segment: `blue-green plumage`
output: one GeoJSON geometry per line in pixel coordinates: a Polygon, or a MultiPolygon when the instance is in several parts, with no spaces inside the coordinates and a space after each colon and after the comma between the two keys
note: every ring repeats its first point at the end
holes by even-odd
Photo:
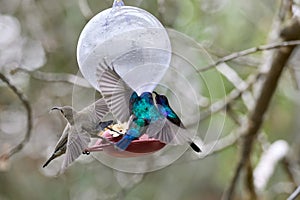
{"type": "Polygon", "coordinates": [[[146,126],[148,126],[150,123],[159,119],[163,116],[159,113],[153,102],[152,95],[153,94],[149,92],[145,92],[138,96],[134,91],[132,95],[131,95],[129,103],[130,113],[132,117],[132,120],[129,125],[129,128],[124,137],[118,142],[116,144],[117,147],[123,150],[125,150],[134,139],[138,139],[142,134],[144,134],[146,126]]]}
{"type": "MultiPolygon", "coordinates": [[[[166,96],[158,94],[159,93],[153,92],[156,96],[155,97],[156,103],[159,105],[158,108],[160,112],[161,113],[170,121],[177,126],[185,129],[184,125],[183,124],[180,119],[170,106],[168,100],[166,96]]],[[[193,142],[191,141],[189,142],[192,149],[197,152],[201,152],[201,149],[193,142]]]]}
{"type": "Polygon", "coordinates": [[[157,104],[160,105],[158,108],[161,113],[170,121],[176,125],[180,127],[184,128],[184,127],[180,119],[177,115],[171,108],[168,102],[168,100],[166,96],[158,94],[157,92],[154,92],[156,96],[155,99],[157,104]]]}
{"type": "Polygon", "coordinates": [[[130,86],[125,83],[116,71],[112,63],[108,64],[105,59],[104,62],[99,64],[99,68],[97,68],[97,75],[99,78],[98,83],[102,94],[113,115],[115,116],[117,120],[123,122],[127,121],[129,127],[126,133],[120,141],[116,143],[116,147],[122,150],[125,150],[133,140],[137,139],[144,134],[146,134],[150,137],[158,139],[164,143],[178,145],[188,142],[195,151],[200,152],[200,148],[192,142],[188,132],[183,125],[179,118],[169,105],[167,98],[163,95],[160,95],[155,92],[152,93],[148,92],[144,92],[139,96],[130,86]],[[153,97],[154,93],[156,95],[154,103],[153,97]]]}

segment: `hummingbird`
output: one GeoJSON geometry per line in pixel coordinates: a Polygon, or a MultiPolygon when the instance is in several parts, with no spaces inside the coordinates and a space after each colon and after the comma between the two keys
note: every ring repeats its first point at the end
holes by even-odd
{"type": "Polygon", "coordinates": [[[113,123],[113,120],[103,121],[101,120],[109,113],[109,109],[106,104],[104,99],[102,98],[78,112],[70,106],[54,107],[50,110],[59,110],[68,122],[55,148],[54,152],[50,158],[46,162],[42,167],[46,167],[53,159],[65,153],[66,153],[65,159],[64,159],[62,167],[63,170],[67,168],[71,163],[81,155],[88,146],[90,141],[90,137],[98,137],[97,134],[106,127],[113,123]]]}
{"type": "Polygon", "coordinates": [[[118,75],[113,66],[110,66],[104,58],[104,62],[99,64],[99,68],[97,68],[98,78],[99,76],[98,82],[101,93],[106,101],[108,106],[115,118],[121,122],[127,122],[128,128],[125,134],[121,140],[114,145],[121,150],[125,150],[133,140],[137,139],[144,134],[145,134],[149,124],[153,121],[158,117],[160,117],[159,112],[155,106],[154,106],[152,94],[151,92],[143,92],[140,96],[122,80],[122,78],[118,75]]]}
{"type": "MultiPolygon", "coordinates": [[[[65,126],[65,128],[59,140],[55,146],[54,152],[53,153],[50,157],[45,163],[42,167],[44,168],[53,160],[62,155],[66,153],[68,137],[69,132],[71,127],[69,123],[65,126]]],[[[110,125],[111,125],[113,121],[111,120],[108,121],[100,122],[99,127],[101,127],[101,129],[105,129],[106,128],[110,125]]]]}
{"type": "Polygon", "coordinates": [[[140,95],[140,96],[127,85],[121,78],[114,69],[109,66],[105,59],[104,62],[99,65],[100,66],[97,70],[99,79],[98,80],[99,87],[103,96],[106,101],[109,108],[116,119],[121,122],[127,122],[128,128],[125,134],[120,141],[115,144],[116,148],[121,150],[125,150],[133,140],[137,139],[145,133],[147,125],[148,125],[151,119],[148,111],[153,103],[152,96],[150,92],[146,92],[140,95]]]}
{"type": "Polygon", "coordinates": [[[130,101],[129,108],[131,116],[129,122],[129,127],[126,133],[120,141],[116,143],[116,145],[119,149],[124,150],[126,149],[133,140],[137,139],[145,133],[147,133],[148,126],[152,123],[153,123],[162,117],[159,112],[157,108],[155,106],[153,100],[152,93],[148,92],[144,92],[139,97],[135,91],[131,96],[130,101]]]}
{"type": "MultiPolygon", "coordinates": [[[[176,125],[177,130],[180,131],[177,133],[178,137],[177,135],[178,140],[182,140],[183,142],[187,141],[190,145],[191,148],[196,152],[201,152],[201,150],[188,136],[188,134],[181,132],[186,132],[186,129],[182,122],[178,116],[172,108],[170,107],[169,102],[166,96],[164,95],[158,94],[157,92],[153,91],[153,92],[155,95],[155,100],[159,110],[161,114],[167,118],[168,122],[169,122],[173,123],[171,124],[166,123],[165,128],[169,126],[170,127],[172,127],[172,124],[176,125]]],[[[160,139],[163,141],[167,143],[173,142],[171,141],[164,141],[164,139],[160,139]]],[[[171,133],[175,133],[176,135],[176,131],[172,131],[168,130],[170,131],[169,134],[171,133]]],[[[176,136],[172,137],[169,138],[173,139],[177,137],[176,136]]],[[[183,143],[179,141],[178,141],[176,142],[183,143]]]]}
{"type": "Polygon", "coordinates": [[[126,133],[120,141],[116,143],[116,147],[121,150],[125,150],[133,140],[137,139],[145,133],[152,137],[160,140],[168,144],[181,144],[184,142],[189,142],[191,147],[197,152],[201,151],[199,147],[188,137],[188,134],[181,121],[174,111],[172,110],[167,101],[164,103],[165,96],[160,96],[155,92],[143,92],[140,96],[127,85],[116,72],[113,65],[111,67],[105,59],[104,62],[99,64],[98,73],[98,83],[102,94],[113,114],[117,119],[122,121],[127,120],[128,122],[128,129],[126,133]],[[157,94],[155,100],[157,102],[154,102],[153,94],[157,94]]]}

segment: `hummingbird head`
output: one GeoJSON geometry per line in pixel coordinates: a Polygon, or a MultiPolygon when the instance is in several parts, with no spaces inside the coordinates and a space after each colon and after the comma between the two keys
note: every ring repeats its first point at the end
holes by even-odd
{"type": "Polygon", "coordinates": [[[169,105],[167,97],[163,95],[161,95],[154,91],[153,93],[155,94],[155,100],[157,104],[164,105],[169,105]]]}
{"type": "Polygon", "coordinates": [[[147,102],[152,103],[153,103],[153,99],[152,94],[151,92],[145,92],[141,94],[140,97],[141,99],[145,99],[147,102]]]}
{"type": "Polygon", "coordinates": [[[74,123],[74,116],[76,113],[76,111],[70,106],[64,106],[62,107],[54,107],[50,110],[59,110],[62,114],[72,126],[74,123]]]}

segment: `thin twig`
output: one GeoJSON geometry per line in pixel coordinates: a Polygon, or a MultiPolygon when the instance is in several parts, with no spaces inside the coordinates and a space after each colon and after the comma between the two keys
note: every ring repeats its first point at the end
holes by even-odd
{"type": "Polygon", "coordinates": [[[23,72],[30,74],[32,78],[48,82],[63,82],[72,84],[87,88],[91,88],[91,85],[83,78],[76,76],[72,74],[62,73],[53,73],[37,71],[29,71],[25,69],[21,68],[18,68],[10,72],[13,74],[20,71],[23,72]]]}
{"type": "Polygon", "coordinates": [[[300,194],[300,186],[298,186],[294,192],[289,196],[287,200],[295,200],[300,194]]]}
{"type": "Polygon", "coordinates": [[[221,138],[208,143],[201,146],[201,148],[203,151],[203,153],[201,154],[195,154],[194,152],[185,154],[181,157],[177,163],[178,164],[180,164],[193,161],[197,161],[197,160],[205,158],[223,151],[231,147],[236,144],[236,143],[241,137],[242,132],[241,132],[237,130],[233,130],[231,133],[221,138]]]}
{"type": "MultiPolygon", "coordinates": [[[[233,60],[232,59],[232,63],[233,63],[239,66],[250,67],[254,69],[257,69],[261,64],[261,59],[253,56],[248,56],[246,57],[240,57],[233,60]]],[[[204,43],[204,48],[206,49],[208,53],[216,58],[222,58],[229,54],[229,52],[214,46],[208,45],[206,46],[204,43]]]]}
{"type": "Polygon", "coordinates": [[[246,83],[242,86],[244,87],[239,89],[238,88],[231,91],[225,98],[225,99],[218,101],[212,104],[211,105],[210,107],[202,112],[200,118],[201,116],[200,121],[202,121],[206,119],[213,114],[214,114],[224,109],[231,103],[240,97],[242,93],[243,93],[249,89],[257,80],[260,76],[261,75],[260,73],[255,75],[250,75],[245,82],[246,83]]]}
{"type": "Polygon", "coordinates": [[[6,160],[16,153],[22,150],[26,143],[28,143],[29,140],[31,136],[32,124],[32,114],[31,107],[28,100],[27,99],[22,92],[18,90],[15,86],[10,83],[10,82],[6,77],[6,76],[1,73],[0,74],[0,79],[7,84],[10,89],[16,94],[22,103],[25,108],[27,112],[27,129],[23,140],[8,152],[3,154],[0,156],[0,160],[6,160]]]}
{"type": "Polygon", "coordinates": [[[235,130],[236,131],[234,131],[226,136],[225,136],[217,141],[218,142],[214,141],[209,143],[204,146],[204,149],[212,149],[204,156],[206,157],[220,152],[234,145],[241,136],[241,132],[239,132],[235,130]]]}
{"type": "Polygon", "coordinates": [[[226,110],[228,111],[226,113],[233,121],[234,122],[239,126],[241,126],[243,122],[243,118],[239,116],[237,116],[239,115],[235,113],[230,104],[229,103],[226,110]]]}
{"type": "MultiPolygon", "coordinates": [[[[247,83],[239,76],[237,72],[230,67],[225,63],[223,63],[216,67],[216,68],[227,80],[232,83],[234,87],[240,90],[243,90],[246,86],[247,88],[247,83]]],[[[241,98],[243,102],[248,109],[249,110],[253,108],[254,102],[254,98],[250,91],[246,90],[248,91],[244,91],[241,95],[241,98]]]]}
{"type": "Polygon", "coordinates": [[[300,40],[294,40],[292,41],[287,41],[276,43],[269,44],[251,48],[238,52],[233,53],[220,59],[213,63],[198,70],[196,71],[201,72],[202,72],[210,69],[222,63],[230,61],[237,58],[251,54],[262,51],[270,50],[279,48],[284,47],[299,45],[300,45],[300,40]]]}

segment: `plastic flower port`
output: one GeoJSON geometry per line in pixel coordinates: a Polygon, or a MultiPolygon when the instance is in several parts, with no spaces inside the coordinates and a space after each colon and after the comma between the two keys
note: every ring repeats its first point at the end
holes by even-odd
{"type": "Polygon", "coordinates": [[[130,144],[126,150],[127,151],[121,151],[115,148],[116,147],[112,144],[119,141],[123,136],[126,131],[125,132],[127,125],[125,124],[115,124],[111,126],[110,126],[104,131],[99,133],[100,136],[104,138],[105,139],[98,139],[94,145],[86,149],[86,152],[95,152],[102,151],[112,156],[125,158],[128,157],[133,157],[142,156],[148,154],[153,153],[161,149],[166,145],[162,142],[156,139],[150,138],[145,134],[140,137],[139,139],[135,140],[130,144]]]}

